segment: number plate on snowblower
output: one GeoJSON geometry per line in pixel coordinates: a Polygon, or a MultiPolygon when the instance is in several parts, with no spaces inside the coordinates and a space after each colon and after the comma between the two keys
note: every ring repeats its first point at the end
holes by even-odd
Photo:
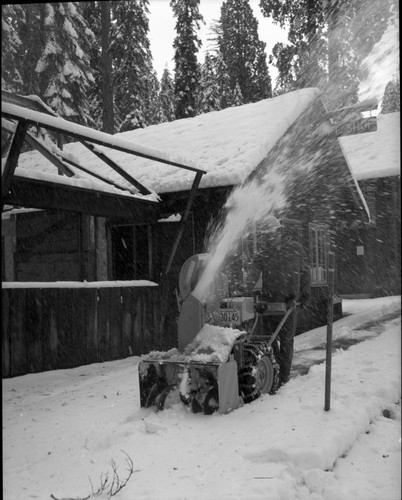
{"type": "Polygon", "coordinates": [[[220,309],[219,312],[220,312],[220,316],[222,323],[226,324],[230,324],[239,325],[241,321],[240,312],[239,310],[233,309],[220,309]]]}

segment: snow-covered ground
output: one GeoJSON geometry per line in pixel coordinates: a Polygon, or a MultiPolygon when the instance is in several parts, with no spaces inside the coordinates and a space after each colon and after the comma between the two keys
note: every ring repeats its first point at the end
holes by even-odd
{"type": "MultiPolygon", "coordinates": [[[[140,408],[137,366],[140,358],[133,357],[123,360],[18,377],[3,380],[3,496],[5,500],[64,498],[88,498],[92,491],[97,491],[106,475],[111,479],[114,463],[121,481],[127,476],[127,459],[132,459],[133,473],[127,484],[115,497],[124,500],[150,499],[195,500],[257,499],[288,500],[298,499],[325,500],[400,500],[401,496],[401,347],[400,296],[376,299],[344,300],[345,317],[334,324],[334,341],[347,345],[349,339],[364,340],[346,349],[338,348],[332,358],[331,410],[324,412],[325,363],[314,364],[303,377],[294,371],[294,377],[273,396],[265,396],[226,415],[207,416],[189,413],[183,406],[176,406],[160,413],[140,408]]],[[[319,361],[326,336],[326,327],[296,337],[295,365],[319,361]]],[[[106,492],[94,498],[109,498],[106,492]]]]}

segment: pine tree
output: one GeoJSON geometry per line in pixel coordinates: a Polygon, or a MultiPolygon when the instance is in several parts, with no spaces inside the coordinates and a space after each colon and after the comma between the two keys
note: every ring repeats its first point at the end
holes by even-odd
{"type": "Polygon", "coordinates": [[[152,58],[148,36],[149,29],[148,12],[149,0],[132,0],[128,1],[111,2],[113,13],[113,27],[111,35],[111,51],[114,71],[113,76],[114,100],[116,117],[121,123],[125,122],[125,128],[131,121],[134,125],[138,122],[144,126],[150,123],[151,115],[149,107],[146,103],[146,99],[152,100],[157,98],[157,79],[152,66],[152,58]]]}
{"type": "Polygon", "coordinates": [[[323,69],[327,59],[327,41],[323,35],[324,17],[322,3],[311,0],[295,0],[291,2],[282,2],[278,0],[261,0],[260,5],[263,15],[271,18],[283,28],[287,27],[289,44],[278,43],[274,47],[270,62],[275,64],[278,70],[278,77],[275,89],[276,94],[299,88],[321,85],[327,78],[323,69]]]}
{"type": "Polygon", "coordinates": [[[274,45],[272,52],[269,58],[270,64],[274,64],[278,70],[278,74],[274,91],[275,96],[284,93],[285,93],[297,88],[297,75],[296,75],[294,59],[297,54],[296,47],[279,42],[274,45]]]}
{"type": "Polygon", "coordinates": [[[201,68],[201,74],[198,92],[197,95],[197,112],[200,114],[220,109],[220,95],[216,73],[212,58],[210,54],[206,53],[204,62],[201,68]]]}
{"type": "Polygon", "coordinates": [[[395,79],[392,81],[388,82],[385,89],[383,97],[382,102],[381,114],[385,114],[389,113],[398,112],[400,111],[400,83],[399,79],[395,79]]]}
{"type": "Polygon", "coordinates": [[[23,5],[8,5],[2,6],[2,22],[3,26],[2,39],[2,52],[5,56],[3,61],[7,62],[6,71],[2,70],[2,84],[8,89],[17,93],[28,95],[34,94],[39,95],[38,82],[38,77],[35,68],[43,47],[43,37],[42,35],[43,27],[41,23],[40,4],[25,4],[23,5]],[[8,66],[8,61],[16,66],[12,69],[8,66]],[[13,81],[14,75],[18,77],[13,81]],[[11,31],[6,28],[10,27],[11,31]]]}
{"type": "MultiPolygon", "coordinates": [[[[94,82],[88,90],[88,98],[90,113],[94,123],[94,127],[99,130],[103,130],[103,112],[104,108],[102,90],[102,71],[103,67],[102,60],[102,32],[101,11],[99,2],[92,1],[80,2],[81,13],[87,24],[94,33],[94,38],[88,50],[88,54],[91,62],[91,67],[93,71],[94,82]]],[[[116,121],[114,117],[114,131],[117,127],[116,121]]]]}
{"type": "Polygon", "coordinates": [[[18,5],[2,5],[2,88],[6,90],[18,92],[21,88],[23,84],[21,75],[19,69],[18,55],[21,48],[22,42],[18,33],[18,19],[22,13],[22,8],[18,5]]]}
{"type": "Polygon", "coordinates": [[[101,87],[103,104],[102,109],[102,130],[113,135],[114,131],[114,106],[112,82],[112,59],[110,51],[110,34],[111,28],[110,5],[110,1],[103,0],[100,4],[101,12],[101,40],[102,56],[101,63],[102,83],[101,87]]]}
{"type": "Polygon", "coordinates": [[[317,2],[313,0],[295,0],[283,2],[279,0],[260,0],[260,5],[263,15],[271,18],[282,27],[288,27],[289,33],[288,38],[289,44],[277,44],[274,48],[272,61],[277,66],[279,73],[275,92],[281,92],[308,86],[317,86],[324,90],[328,107],[335,108],[354,103],[358,100],[359,81],[361,77],[360,64],[370,51],[375,43],[379,41],[386,28],[388,20],[397,8],[395,0],[384,0],[384,2],[369,2],[362,0],[328,0],[324,2],[317,2]]]}
{"type": "Polygon", "coordinates": [[[253,81],[253,101],[257,102],[258,101],[272,96],[272,87],[271,78],[268,69],[266,60],[265,43],[261,42],[257,46],[255,65],[252,77],[253,81]]]}
{"type": "Polygon", "coordinates": [[[220,108],[224,109],[231,106],[233,92],[230,86],[230,80],[226,64],[223,59],[221,54],[219,52],[216,57],[214,55],[213,59],[217,81],[218,89],[220,97],[220,108]]]}
{"type": "Polygon", "coordinates": [[[244,104],[244,101],[239,83],[237,82],[234,90],[233,93],[231,101],[231,107],[235,107],[244,104]]]}
{"type": "Polygon", "coordinates": [[[245,103],[252,102],[271,96],[271,85],[266,62],[265,43],[259,40],[258,31],[258,22],[254,16],[248,0],[226,0],[221,6],[220,28],[218,35],[219,50],[228,72],[230,87],[233,93],[238,82],[245,103]]]}
{"type": "Polygon", "coordinates": [[[93,34],[89,29],[77,8],[77,2],[61,2],[53,4],[40,4],[40,14],[44,46],[35,68],[39,78],[39,94],[51,108],[61,116],[85,124],[94,124],[89,112],[86,94],[89,87],[94,81],[89,59],[86,51],[90,45],[93,34]]]}
{"type": "Polygon", "coordinates": [[[197,53],[202,43],[196,35],[196,28],[199,29],[200,23],[203,19],[199,11],[199,0],[171,0],[170,2],[176,22],[176,37],[173,44],[175,51],[174,57],[175,63],[175,90],[176,118],[184,118],[196,115],[195,103],[198,83],[199,81],[199,71],[197,61],[197,53]]]}
{"type": "Polygon", "coordinates": [[[161,77],[160,89],[158,98],[159,104],[160,110],[159,108],[158,122],[169,122],[175,120],[174,90],[174,83],[172,79],[168,68],[166,66],[161,77]]]}

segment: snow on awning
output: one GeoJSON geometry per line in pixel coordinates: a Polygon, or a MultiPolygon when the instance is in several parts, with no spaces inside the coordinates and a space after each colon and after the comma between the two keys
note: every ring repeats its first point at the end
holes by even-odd
{"type": "Polygon", "coordinates": [[[354,135],[340,137],[338,140],[349,167],[357,181],[368,179],[400,175],[400,112],[381,115],[377,116],[377,131],[354,135]]]}

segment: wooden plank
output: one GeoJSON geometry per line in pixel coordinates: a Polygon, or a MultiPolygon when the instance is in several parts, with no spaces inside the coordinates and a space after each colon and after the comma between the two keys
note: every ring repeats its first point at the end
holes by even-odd
{"type": "Polygon", "coordinates": [[[71,343],[73,347],[73,350],[71,358],[72,367],[80,366],[85,364],[86,358],[86,321],[85,298],[85,290],[81,288],[73,288],[71,291],[71,296],[73,308],[72,315],[72,325],[70,334],[71,343]]]}
{"type": "Polygon", "coordinates": [[[144,332],[144,328],[143,305],[143,301],[141,296],[137,289],[134,294],[135,319],[134,322],[134,331],[135,343],[138,355],[149,352],[147,344],[146,334],[145,336],[144,332]]]}
{"type": "Polygon", "coordinates": [[[42,289],[42,312],[43,334],[42,346],[43,364],[43,370],[53,370],[59,368],[58,363],[58,310],[57,305],[58,297],[58,293],[57,289],[42,289]]]}
{"type": "Polygon", "coordinates": [[[9,326],[9,320],[10,294],[8,289],[3,289],[2,292],[2,374],[3,378],[10,377],[11,373],[10,358],[10,349],[9,326]]]}
{"type": "Polygon", "coordinates": [[[85,327],[86,351],[86,363],[90,364],[99,361],[99,349],[98,326],[97,306],[98,296],[98,289],[85,289],[84,298],[83,299],[85,306],[85,318],[86,322],[85,327]]]}
{"type": "Polygon", "coordinates": [[[130,341],[133,352],[134,355],[138,355],[142,354],[141,345],[141,333],[139,319],[138,304],[139,302],[138,297],[138,293],[133,289],[132,291],[130,304],[131,306],[131,330],[130,341]]]}
{"type": "Polygon", "coordinates": [[[121,291],[121,287],[117,288],[110,288],[110,333],[111,359],[119,359],[122,355],[122,312],[121,291]]]}
{"type": "Polygon", "coordinates": [[[26,304],[27,326],[26,337],[27,335],[28,361],[31,373],[41,372],[43,368],[42,343],[43,334],[42,330],[43,326],[42,317],[42,289],[38,288],[26,289],[26,304]]]}
{"type": "Polygon", "coordinates": [[[10,349],[10,375],[15,376],[29,373],[29,366],[27,362],[26,329],[26,290],[22,289],[10,289],[9,327],[10,349]]]}
{"type": "Polygon", "coordinates": [[[109,320],[110,298],[110,289],[106,288],[99,288],[98,293],[97,311],[98,323],[98,334],[99,344],[98,348],[99,356],[99,361],[106,361],[111,359],[110,354],[110,324],[109,320]]]}
{"type": "Polygon", "coordinates": [[[74,346],[71,341],[72,319],[74,312],[72,301],[72,293],[71,289],[63,288],[58,288],[57,291],[58,296],[57,303],[58,331],[58,359],[57,363],[59,368],[71,368],[72,364],[71,361],[74,355],[74,346]]]}
{"type": "Polygon", "coordinates": [[[137,304],[139,333],[141,341],[140,348],[140,352],[141,354],[150,352],[150,350],[157,349],[159,347],[153,344],[153,331],[149,320],[148,305],[147,297],[142,289],[138,289],[138,300],[137,304]]]}
{"type": "Polygon", "coordinates": [[[130,356],[134,354],[134,347],[132,344],[133,316],[132,312],[133,294],[133,289],[126,287],[122,287],[121,292],[122,299],[121,318],[122,323],[121,328],[121,356],[123,357],[130,356]]]}

